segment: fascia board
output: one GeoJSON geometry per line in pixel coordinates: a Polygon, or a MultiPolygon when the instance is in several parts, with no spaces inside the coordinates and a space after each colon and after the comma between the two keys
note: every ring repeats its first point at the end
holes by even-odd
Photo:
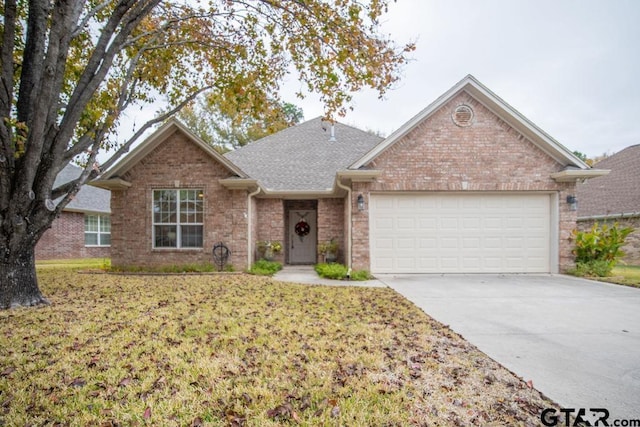
{"type": "Polygon", "coordinates": [[[567,169],[562,171],[551,174],[551,178],[558,182],[574,182],[578,180],[584,180],[604,176],[609,174],[611,170],[597,169],[567,169]]]}

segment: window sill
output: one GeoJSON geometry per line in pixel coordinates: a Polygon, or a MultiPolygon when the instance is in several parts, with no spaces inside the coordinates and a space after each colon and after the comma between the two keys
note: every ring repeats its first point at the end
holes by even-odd
{"type": "Polygon", "coordinates": [[[159,247],[161,248],[154,248],[156,247],[152,248],[152,251],[163,252],[171,252],[169,251],[176,252],[191,252],[202,251],[205,249],[203,248],[168,248],[170,247],[165,248],[159,247]]]}

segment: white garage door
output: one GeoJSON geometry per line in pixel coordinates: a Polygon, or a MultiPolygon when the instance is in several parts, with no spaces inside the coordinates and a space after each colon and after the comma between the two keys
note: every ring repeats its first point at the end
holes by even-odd
{"type": "Polygon", "coordinates": [[[370,206],[371,268],[373,273],[535,273],[550,272],[551,196],[547,194],[506,194],[486,193],[462,194],[456,193],[432,194],[371,195],[370,206]]]}

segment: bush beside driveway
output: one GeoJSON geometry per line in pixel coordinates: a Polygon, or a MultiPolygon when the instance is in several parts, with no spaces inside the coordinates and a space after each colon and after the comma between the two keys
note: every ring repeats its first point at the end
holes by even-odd
{"type": "Polygon", "coordinates": [[[40,286],[53,305],[37,309],[20,309],[0,312],[0,425],[236,425],[263,426],[287,424],[314,425],[538,425],[541,409],[556,406],[525,383],[392,290],[387,288],[324,287],[282,283],[270,278],[241,275],[202,275],[134,276],[75,273],[67,268],[39,269],[40,286]]]}

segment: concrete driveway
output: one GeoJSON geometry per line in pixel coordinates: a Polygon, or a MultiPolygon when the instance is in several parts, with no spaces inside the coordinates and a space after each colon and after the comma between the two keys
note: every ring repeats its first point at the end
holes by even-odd
{"type": "Polygon", "coordinates": [[[558,275],[377,275],[379,279],[414,303],[435,319],[447,325],[481,350],[527,381],[532,380],[535,387],[565,408],[607,408],[611,419],[640,419],[640,289],[631,288],[558,275]]]}

